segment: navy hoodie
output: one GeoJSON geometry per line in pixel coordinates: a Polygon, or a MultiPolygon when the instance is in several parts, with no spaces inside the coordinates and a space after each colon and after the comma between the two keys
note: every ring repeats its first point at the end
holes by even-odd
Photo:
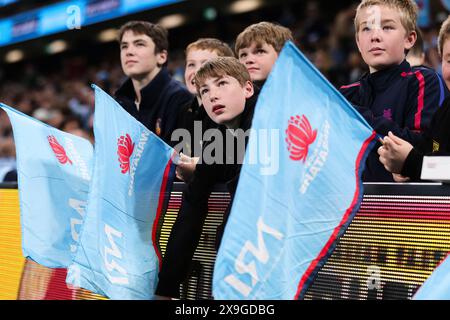
{"type": "MultiPolygon", "coordinates": [[[[449,93],[441,77],[432,69],[424,67],[412,68],[405,59],[401,64],[370,74],[366,74],[356,83],[341,87],[340,91],[347,99],[363,116],[380,136],[385,136],[390,131],[414,145],[418,145],[422,140],[422,132],[429,127],[432,117],[449,93]]],[[[385,170],[383,165],[379,161],[377,150],[380,145],[379,142],[369,155],[366,164],[366,168],[363,174],[363,181],[368,182],[393,182],[392,174],[385,170]]]]}

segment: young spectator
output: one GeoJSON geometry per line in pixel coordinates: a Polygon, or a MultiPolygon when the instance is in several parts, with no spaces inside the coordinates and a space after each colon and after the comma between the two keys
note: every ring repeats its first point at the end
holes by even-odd
{"type": "Polygon", "coordinates": [[[275,62],[286,41],[290,40],[293,41],[293,37],[291,32],[288,28],[269,22],[262,22],[251,25],[239,34],[236,40],[235,50],[240,62],[245,65],[251,77],[252,81],[261,88],[270,73],[275,62]]]}
{"type": "MultiPolygon", "coordinates": [[[[442,105],[434,115],[429,128],[424,134],[425,138],[422,143],[414,147],[406,141],[396,136],[391,132],[384,139],[384,145],[378,149],[380,160],[387,170],[395,174],[400,174],[404,177],[397,177],[398,181],[407,178],[414,181],[420,179],[422,168],[423,158],[425,155],[432,156],[450,156],[450,98],[447,98],[442,105]]],[[[444,79],[448,88],[450,88],[450,16],[442,25],[439,35],[439,52],[442,58],[442,69],[444,79]]]]}
{"type": "MultiPolygon", "coordinates": [[[[156,292],[158,296],[178,297],[180,285],[187,276],[194,252],[199,241],[207,210],[207,201],[213,186],[217,183],[227,183],[232,200],[236,189],[244,154],[237,152],[232,162],[228,161],[220,163],[216,162],[209,164],[205,161],[198,162],[193,179],[188,185],[183,195],[182,207],[171,232],[159,277],[159,282],[156,292]]],[[[229,129],[240,129],[244,132],[250,128],[254,110],[256,98],[250,76],[245,67],[237,59],[230,57],[221,57],[209,61],[198,71],[194,79],[196,87],[206,112],[211,119],[219,125],[224,136],[228,133],[232,138],[234,149],[239,143],[240,139],[233,134],[229,134],[229,129]]],[[[218,228],[216,243],[220,243],[231,205],[231,203],[224,217],[223,225],[218,228]]],[[[230,145],[223,141],[223,151],[230,145]]],[[[208,143],[204,143],[203,149],[208,148],[208,143]]]]}
{"type": "MultiPolygon", "coordinates": [[[[413,0],[363,0],[358,7],[355,21],[357,46],[365,62],[369,67],[370,73],[362,77],[359,82],[346,86],[341,87],[341,92],[355,107],[375,130],[380,135],[387,135],[389,131],[415,145],[421,141],[421,133],[429,127],[432,116],[442,103],[448,93],[439,75],[431,69],[425,68],[413,69],[405,59],[407,52],[414,46],[417,36],[416,30],[417,6],[413,0]]],[[[363,177],[365,182],[393,181],[392,174],[387,171],[379,161],[375,148],[369,155],[363,177]]]]}
{"type": "Polygon", "coordinates": [[[206,113],[202,105],[200,96],[197,93],[194,81],[194,77],[201,66],[209,60],[221,56],[225,56],[234,57],[234,53],[227,44],[217,39],[211,38],[202,38],[189,44],[186,49],[186,63],[184,76],[187,89],[191,94],[197,96],[191,102],[180,109],[177,122],[177,129],[184,129],[188,131],[191,139],[183,140],[181,145],[176,146],[177,151],[182,151],[179,164],[177,167],[177,177],[185,182],[189,182],[192,177],[193,172],[200,156],[202,140],[205,131],[212,127],[216,127],[215,123],[212,122],[206,113]],[[195,126],[201,126],[201,130],[195,130],[195,126]]]}
{"type": "Polygon", "coordinates": [[[115,94],[117,101],[133,116],[170,145],[171,132],[176,128],[177,115],[180,108],[191,101],[192,95],[179,83],[173,80],[164,66],[168,56],[168,45],[167,32],[162,26],[143,21],[131,21],[122,26],[119,32],[120,55],[123,71],[129,78],[115,94]]]}

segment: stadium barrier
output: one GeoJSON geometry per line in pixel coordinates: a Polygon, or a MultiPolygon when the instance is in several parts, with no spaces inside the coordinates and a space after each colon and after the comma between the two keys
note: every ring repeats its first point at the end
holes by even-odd
{"type": "MultiPolygon", "coordinates": [[[[365,194],[360,209],[330,258],[320,271],[306,294],[306,299],[410,299],[425,280],[450,250],[450,186],[438,184],[365,184],[365,194]]],[[[20,216],[17,184],[0,185],[0,299],[104,299],[84,290],[73,290],[65,285],[66,270],[61,269],[52,270],[23,259],[21,248],[20,216]]],[[[208,214],[199,245],[196,251],[188,280],[180,288],[182,299],[212,299],[211,286],[214,260],[216,255],[214,247],[217,226],[221,223],[223,214],[230,200],[224,186],[218,186],[211,195],[208,204],[208,214]]],[[[183,188],[183,183],[175,183],[172,191],[168,196],[165,212],[159,222],[157,235],[159,247],[164,255],[170,231],[180,208],[183,188]]]]}

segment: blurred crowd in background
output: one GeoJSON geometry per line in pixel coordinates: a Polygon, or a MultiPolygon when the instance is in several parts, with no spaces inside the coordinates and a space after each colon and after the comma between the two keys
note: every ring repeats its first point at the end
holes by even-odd
{"type": "MultiPolygon", "coordinates": [[[[7,68],[0,67],[0,101],[59,129],[85,137],[93,142],[93,123],[94,97],[90,84],[95,83],[113,95],[125,78],[120,65],[118,44],[103,46],[99,44],[97,48],[92,48],[92,54],[62,54],[49,58],[42,63],[30,60],[7,68]]],[[[356,47],[353,21],[358,1],[351,5],[341,8],[338,12],[324,15],[323,2],[315,1],[307,1],[302,12],[293,12],[288,9],[283,10],[277,19],[267,19],[263,16],[259,17],[260,21],[266,20],[278,23],[292,29],[297,45],[328,79],[336,87],[356,81],[366,72],[366,67],[356,47]]],[[[0,112],[0,182],[6,173],[15,167],[15,148],[10,124],[5,112],[0,112]]],[[[433,21],[430,27],[422,30],[426,65],[440,71],[440,60],[437,49],[437,37],[441,21],[433,21]]],[[[177,80],[184,82],[184,47],[171,46],[167,68],[177,80]]],[[[236,30],[236,34],[221,39],[234,46],[234,37],[242,30],[236,30]]],[[[220,34],[207,34],[203,32],[198,36],[221,37],[220,34]]],[[[256,21],[249,21],[248,25],[256,21]]]]}

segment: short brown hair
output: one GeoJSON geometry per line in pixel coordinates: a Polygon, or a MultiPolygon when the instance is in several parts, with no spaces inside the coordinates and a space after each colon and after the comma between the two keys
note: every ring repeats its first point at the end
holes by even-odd
{"type": "Polygon", "coordinates": [[[293,41],[293,36],[291,31],[287,28],[280,25],[268,22],[261,22],[249,26],[243,31],[239,34],[236,40],[235,49],[236,54],[238,54],[240,49],[250,47],[254,42],[258,45],[262,45],[266,43],[270,45],[274,48],[277,53],[280,53],[286,41],[290,40],[293,41]]]}
{"type": "Polygon", "coordinates": [[[438,48],[441,58],[443,58],[443,51],[445,42],[450,36],[450,16],[448,16],[448,17],[443,23],[440,30],[438,38],[438,48]]]}
{"type": "Polygon", "coordinates": [[[401,22],[403,26],[408,34],[416,30],[416,25],[418,14],[418,7],[414,0],[363,0],[359,5],[356,11],[355,24],[355,28],[356,32],[359,32],[359,23],[358,18],[360,13],[362,9],[367,8],[373,6],[385,6],[399,10],[401,22]]]}
{"type": "Polygon", "coordinates": [[[198,93],[201,86],[205,83],[207,79],[212,78],[219,78],[225,76],[229,76],[235,78],[243,87],[247,81],[251,81],[250,75],[247,70],[247,68],[234,57],[220,57],[209,60],[197,71],[194,80],[198,93]]]}
{"type": "Polygon", "coordinates": [[[135,34],[143,34],[149,36],[153,41],[155,45],[155,53],[159,53],[164,51],[168,51],[169,44],[168,43],[168,31],[160,25],[151,23],[146,21],[130,21],[122,26],[119,31],[119,36],[118,38],[119,44],[122,40],[123,36],[126,31],[131,31],[135,34]]]}
{"type": "Polygon", "coordinates": [[[234,57],[234,53],[228,44],[218,39],[212,38],[201,38],[196,41],[191,43],[187,46],[185,52],[186,56],[190,50],[207,50],[215,53],[219,56],[227,56],[234,57]]]}

